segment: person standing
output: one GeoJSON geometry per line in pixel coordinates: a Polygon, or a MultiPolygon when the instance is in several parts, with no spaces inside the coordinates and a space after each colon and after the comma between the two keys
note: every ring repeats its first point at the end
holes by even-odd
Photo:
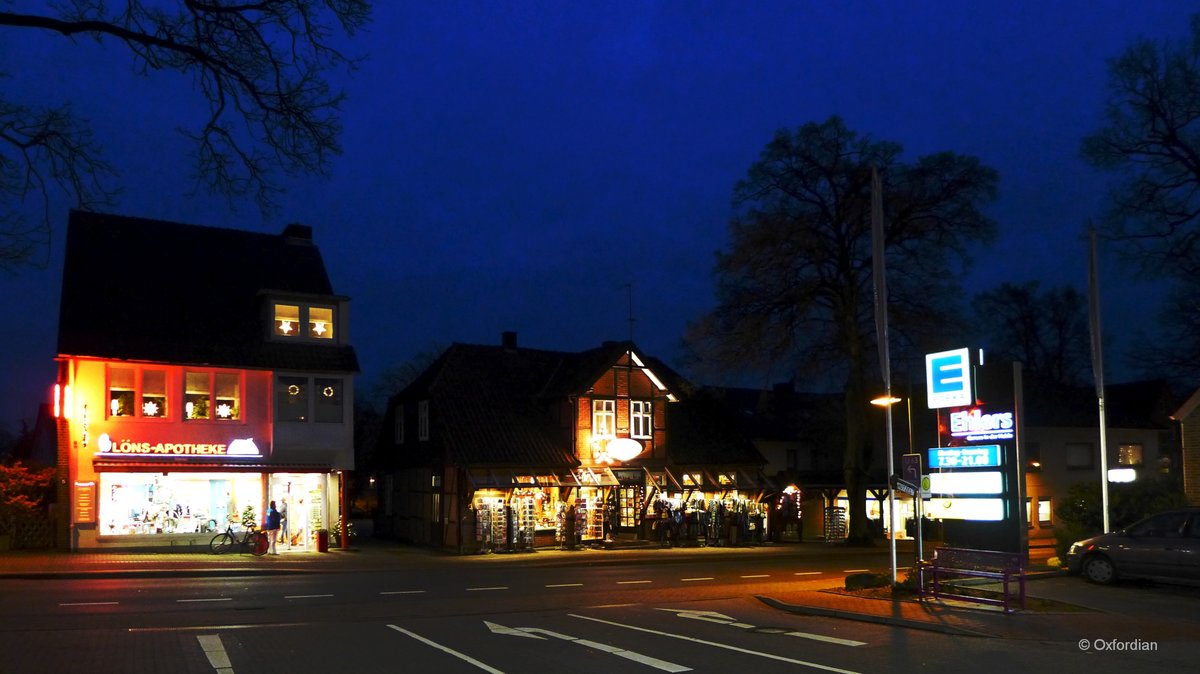
{"type": "Polygon", "coordinates": [[[281,514],[276,508],[276,503],[273,499],[269,504],[265,529],[268,536],[269,544],[268,554],[277,555],[276,546],[281,523],[281,514]]]}
{"type": "Polygon", "coordinates": [[[288,529],[287,505],[286,498],[280,505],[279,511],[280,513],[281,526],[280,527],[281,531],[280,536],[282,543],[290,547],[290,541],[288,529]]]}

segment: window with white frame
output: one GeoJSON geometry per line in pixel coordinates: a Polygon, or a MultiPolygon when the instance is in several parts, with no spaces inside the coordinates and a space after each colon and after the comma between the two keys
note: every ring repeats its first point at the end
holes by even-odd
{"type": "Polygon", "coordinates": [[[630,404],[631,438],[651,438],[653,431],[652,403],[649,401],[639,401],[633,400],[630,404]]]}
{"type": "Polygon", "coordinates": [[[615,400],[593,400],[592,429],[593,436],[600,437],[611,437],[615,435],[615,400]]]}
{"type": "Polygon", "coordinates": [[[1040,525],[1048,525],[1052,523],[1052,501],[1050,497],[1039,497],[1038,502],[1038,521],[1040,525]]]}
{"type": "Polygon", "coordinates": [[[335,335],[335,308],[327,306],[320,306],[295,303],[273,303],[273,335],[278,338],[289,339],[333,340],[335,335]]]}
{"type": "Polygon", "coordinates": [[[429,400],[423,400],[418,402],[418,439],[422,441],[428,441],[430,436],[429,421],[429,400]]]}
{"type": "Polygon", "coordinates": [[[168,411],[168,379],[166,370],[138,367],[110,366],[108,370],[108,417],[165,418],[168,411]]]}

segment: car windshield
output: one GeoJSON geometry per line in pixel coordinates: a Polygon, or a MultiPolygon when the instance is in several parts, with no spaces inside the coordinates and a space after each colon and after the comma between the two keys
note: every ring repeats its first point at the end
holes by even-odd
{"type": "Polygon", "coordinates": [[[1180,536],[1188,519],[1188,512],[1171,512],[1153,516],[1134,525],[1128,530],[1129,536],[1154,537],[1161,537],[1180,536]]]}

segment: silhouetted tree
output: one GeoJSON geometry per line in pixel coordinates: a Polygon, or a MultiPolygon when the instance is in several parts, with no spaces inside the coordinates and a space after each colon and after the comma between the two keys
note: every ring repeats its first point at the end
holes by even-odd
{"type": "Polygon", "coordinates": [[[1073,287],[1065,286],[1041,290],[1038,281],[1021,284],[1005,283],[996,288],[976,295],[972,304],[976,319],[975,324],[991,360],[1012,360],[1022,362],[1025,370],[1047,382],[1068,386],[1083,384],[1090,375],[1090,343],[1086,298],[1073,287]]]}
{"type": "Polygon", "coordinates": [[[1143,371],[1185,373],[1200,377],[1200,325],[1196,324],[1197,301],[1195,277],[1200,270],[1200,15],[1194,15],[1189,22],[1187,38],[1179,41],[1140,39],[1109,63],[1108,99],[1104,125],[1082,141],[1082,156],[1093,165],[1117,175],[1103,229],[1105,236],[1118,242],[1120,252],[1149,278],[1166,279],[1177,284],[1159,319],[1161,327],[1148,333],[1149,343],[1135,355],[1136,363],[1143,371]]]}
{"type": "MultiPolygon", "coordinates": [[[[338,111],[345,95],[331,88],[325,76],[332,69],[354,66],[330,41],[334,24],[350,35],[370,19],[370,0],[261,0],[239,3],[210,0],[180,0],[165,3],[129,0],[108,6],[95,0],[68,0],[47,4],[45,14],[0,13],[0,36],[11,36],[16,28],[57,33],[69,39],[81,34],[127,47],[141,73],[167,70],[191,77],[208,107],[209,115],[200,128],[185,132],[195,143],[196,180],[228,199],[250,195],[267,211],[279,190],[278,173],[325,173],[332,156],[340,152],[338,111]]],[[[65,190],[82,209],[108,203],[115,194],[115,169],[105,160],[87,122],[68,105],[43,109],[12,99],[13,91],[0,92],[0,193],[8,198],[0,209],[0,270],[27,263],[35,249],[49,240],[49,199],[54,188],[65,190]],[[17,206],[30,196],[45,201],[41,221],[29,221],[17,206]]]]}
{"type": "Polygon", "coordinates": [[[737,213],[730,226],[730,248],[718,254],[715,273],[719,306],[689,327],[687,342],[696,353],[732,371],[784,364],[800,377],[806,374],[835,372],[843,379],[846,402],[846,432],[843,471],[850,502],[850,542],[863,543],[869,539],[864,507],[870,440],[866,422],[869,400],[882,384],[868,385],[868,374],[878,374],[873,309],[871,222],[871,168],[878,167],[883,182],[890,309],[897,332],[915,340],[919,329],[942,329],[960,304],[957,282],[966,259],[963,248],[970,242],[989,240],[995,227],[979,207],[996,196],[997,174],[974,158],[944,152],[918,158],[914,163],[900,162],[901,145],[875,140],[848,129],[840,118],[833,118],[778,132],[733,191],[737,213]]]}

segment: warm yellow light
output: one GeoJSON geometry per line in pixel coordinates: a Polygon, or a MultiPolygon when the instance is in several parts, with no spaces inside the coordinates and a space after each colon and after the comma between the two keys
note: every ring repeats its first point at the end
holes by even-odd
{"type": "Polygon", "coordinates": [[[54,403],[54,417],[58,419],[61,415],[61,384],[55,384],[53,397],[54,403]]]}
{"type": "Polygon", "coordinates": [[[887,407],[902,401],[901,398],[885,396],[881,396],[870,401],[871,404],[884,407],[887,407]]]}
{"type": "Polygon", "coordinates": [[[627,461],[632,459],[642,453],[643,449],[642,445],[637,441],[630,438],[616,438],[608,443],[606,449],[609,455],[619,461],[627,461]]]}
{"type": "Polygon", "coordinates": [[[63,411],[65,419],[71,419],[74,405],[73,393],[70,385],[64,386],[64,394],[63,411]]]}

